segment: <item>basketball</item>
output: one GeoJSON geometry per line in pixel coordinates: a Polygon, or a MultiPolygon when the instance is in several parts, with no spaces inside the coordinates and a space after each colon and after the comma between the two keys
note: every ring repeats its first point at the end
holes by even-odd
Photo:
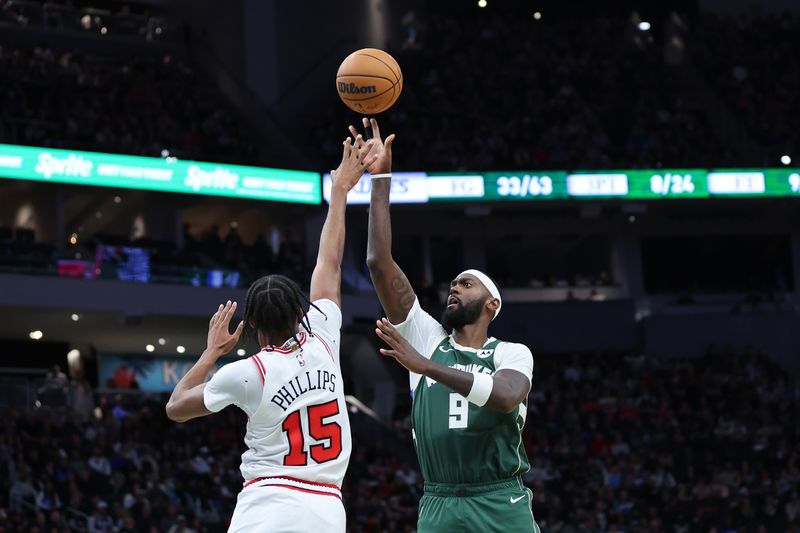
{"type": "Polygon", "coordinates": [[[362,114],[377,114],[390,108],[397,100],[402,90],[403,84],[403,78],[399,65],[392,56],[382,50],[371,48],[366,48],[355,51],[345,58],[338,70],[336,80],[337,91],[343,102],[352,110],[362,114]]]}

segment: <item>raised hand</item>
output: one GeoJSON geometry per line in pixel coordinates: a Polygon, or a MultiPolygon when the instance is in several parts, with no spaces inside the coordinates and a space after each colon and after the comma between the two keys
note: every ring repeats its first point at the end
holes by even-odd
{"type": "Polygon", "coordinates": [[[380,339],[384,341],[390,348],[388,349],[380,349],[381,354],[394,358],[409,371],[423,375],[430,361],[423,356],[403,337],[399,333],[386,318],[383,318],[376,322],[376,333],[380,339]]]}
{"type": "Polygon", "coordinates": [[[378,156],[373,153],[376,144],[370,144],[364,141],[363,137],[359,133],[355,137],[355,144],[349,136],[343,143],[343,154],[339,167],[331,172],[334,187],[340,187],[347,191],[351,190],[356,185],[367,168],[375,162],[378,156]]]}
{"type": "Polygon", "coordinates": [[[237,303],[229,300],[226,304],[220,305],[217,311],[212,317],[209,323],[209,328],[207,342],[207,351],[212,352],[221,356],[229,352],[237,343],[242,333],[244,326],[244,321],[241,321],[233,333],[228,332],[231,320],[237,308],[237,303]]]}
{"type": "MultiPolygon", "coordinates": [[[[389,135],[385,140],[382,140],[380,129],[377,120],[372,117],[369,121],[366,117],[362,119],[363,128],[372,127],[372,138],[365,142],[375,146],[374,153],[377,157],[375,161],[367,166],[368,172],[373,175],[378,174],[390,173],[392,166],[392,144],[395,138],[394,134],[389,135]]],[[[359,135],[357,129],[351,125],[349,130],[353,136],[359,135]]]]}

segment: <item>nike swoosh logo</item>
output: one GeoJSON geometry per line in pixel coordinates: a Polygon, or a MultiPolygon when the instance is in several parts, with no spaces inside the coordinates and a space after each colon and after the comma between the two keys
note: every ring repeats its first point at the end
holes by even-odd
{"type": "Polygon", "coordinates": [[[510,498],[510,502],[513,504],[517,503],[519,501],[524,498],[526,497],[524,495],[517,498],[510,498]]]}

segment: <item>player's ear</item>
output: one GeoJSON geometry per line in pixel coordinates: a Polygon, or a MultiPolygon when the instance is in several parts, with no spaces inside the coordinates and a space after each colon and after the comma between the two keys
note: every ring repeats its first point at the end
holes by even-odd
{"type": "Polygon", "coordinates": [[[497,310],[499,308],[500,302],[497,298],[489,298],[486,303],[486,307],[490,310],[493,315],[497,310]]]}

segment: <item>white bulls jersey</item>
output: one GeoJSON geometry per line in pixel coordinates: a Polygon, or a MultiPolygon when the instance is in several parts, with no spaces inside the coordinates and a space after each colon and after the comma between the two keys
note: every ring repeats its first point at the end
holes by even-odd
{"type": "Polygon", "coordinates": [[[339,492],[348,464],[352,448],[349,420],[344,395],[339,359],[341,312],[338,306],[330,300],[317,300],[307,314],[311,330],[309,335],[301,326],[297,344],[293,338],[279,348],[264,348],[252,357],[223,366],[206,385],[203,402],[210,411],[216,412],[233,403],[249,416],[245,438],[248,449],[242,456],[241,470],[246,486],[271,484],[312,494],[320,492],[341,497],[339,492]]]}

